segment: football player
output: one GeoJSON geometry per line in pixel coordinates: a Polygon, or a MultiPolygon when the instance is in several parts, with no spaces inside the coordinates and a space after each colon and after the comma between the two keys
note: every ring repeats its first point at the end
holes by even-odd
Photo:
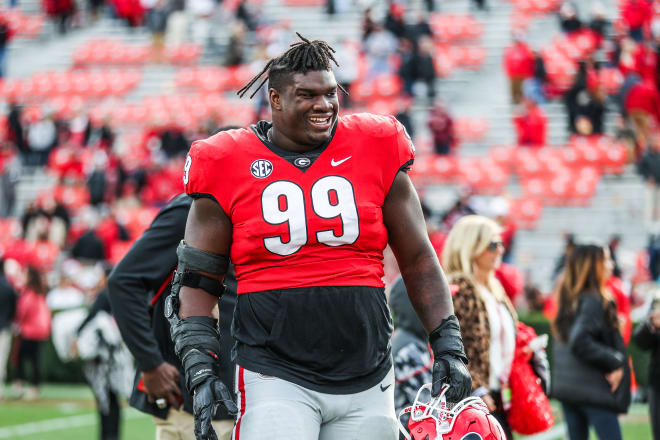
{"type": "Polygon", "coordinates": [[[448,400],[458,402],[471,392],[471,380],[448,286],[426,232],[420,203],[407,172],[414,160],[414,144],[396,118],[362,114],[338,117],[338,86],[331,67],[334,51],[325,41],[310,41],[297,34],[302,39],[269,63],[239,94],[244,95],[256,82],[267,83],[273,122],[261,121],[247,129],[226,131],[193,144],[184,169],[185,190],[194,200],[188,217],[184,240],[178,247],[179,262],[166,308],[177,353],[182,359],[189,388],[194,390],[195,433],[198,439],[216,439],[209,422],[215,408],[221,404],[238,413],[234,429],[235,440],[278,439],[330,440],[352,438],[385,440],[398,438],[393,399],[394,378],[390,345],[392,326],[383,286],[383,251],[388,242],[395,254],[411,300],[429,336],[434,355],[433,394],[439,394],[443,383],[451,384],[448,400]],[[220,335],[211,311],[223,289],[221,282],[230,257],[235,267],[239,293],[231,332],[235,339],[237,406],[217,374],[220,335]]]}

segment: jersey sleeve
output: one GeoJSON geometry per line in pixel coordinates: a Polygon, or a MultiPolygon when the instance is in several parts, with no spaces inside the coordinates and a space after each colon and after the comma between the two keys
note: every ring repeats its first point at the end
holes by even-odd
{"type": "Polygon", "coordinates": [[[210,157],[209,150],[212,147],[204,141],[195,141],[192,145],[187,156],[184,167],[183,181],[186,194],[194,198],[206,197],[215,198],[213,188],[214,183],[213,174],[213,161],[210,157]]]}
{"type": "Polygon", "coordinates": [[[403,170],[408,171],[411,167],[414,161],[415,155],[415,148],[412,139],[403,125],[393,117],[396,130],[396,142],[399,161],[399,170],[403,170]]]}

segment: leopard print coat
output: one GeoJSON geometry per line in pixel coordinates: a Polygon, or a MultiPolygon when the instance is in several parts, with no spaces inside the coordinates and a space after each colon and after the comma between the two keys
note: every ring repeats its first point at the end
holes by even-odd
{"type": "MultiPolygon", "coordinates": [[[[458,286],[458,291],[453,295],[454,312],[459,320],[464,347],[469,362],[467,366],[472,376],[472,390],[482,387],[489,389],[490,366],[490,331],[489,320],[486,306],[479,294],[473,279],[462,273],[454,273],[448,275],[449,284],[458,286]]],[[[507,297],[505,302],[517,326],[516,312],[507,297]]]]}

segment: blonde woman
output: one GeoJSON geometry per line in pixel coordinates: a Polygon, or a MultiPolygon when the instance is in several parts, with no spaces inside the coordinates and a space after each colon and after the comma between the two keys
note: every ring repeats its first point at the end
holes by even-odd
{"type": "Polygon", "coordinates": [[[559,292],[558,311],[553,328],[556,339],[553,360],[553,386],[552,395],[561,402],[570,440],[587,440],[589,436],[589,427],[593,426],[600,440],[621,440],[622,436],[617,413],[626,411],[630,401],[630,388],[627,370],[625,346],[619,330],[615,304],[605,285],[612,272],[613,264],[607,247],[593,244],[582,244],[575,247],[567,259],[559,292]]]}
{"type": "Polygon", "coordinates": [[[514,355],[517,319],[515,311],[494,273],[501,261],[504,250],[499,226],[491,219],[476,215],[469,215],[461,218],[454,226],[447,237],[442,256],[443,265],[448,277],[449,284],[459,287],[453,298],[455,314],[459,320],[462,331],[464,347],[469,361],[468,368],[472,376],[473,395],[481,397],[505,430],[508,440],[513,438],[511,431],[506,419],[505,410],[508,406],[508,380],[514,355]]]}

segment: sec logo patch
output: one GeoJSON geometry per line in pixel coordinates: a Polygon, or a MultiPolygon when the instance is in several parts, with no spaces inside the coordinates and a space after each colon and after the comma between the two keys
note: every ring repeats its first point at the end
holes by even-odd
{"type": "Polygon", "coordinates": [[[250,167],[251,173],[254,177],[259,178],[266,178],[272,173],[273,167],[272,163],[270,161],[263,159],[258,159],[252,163],[250,167]]]}

